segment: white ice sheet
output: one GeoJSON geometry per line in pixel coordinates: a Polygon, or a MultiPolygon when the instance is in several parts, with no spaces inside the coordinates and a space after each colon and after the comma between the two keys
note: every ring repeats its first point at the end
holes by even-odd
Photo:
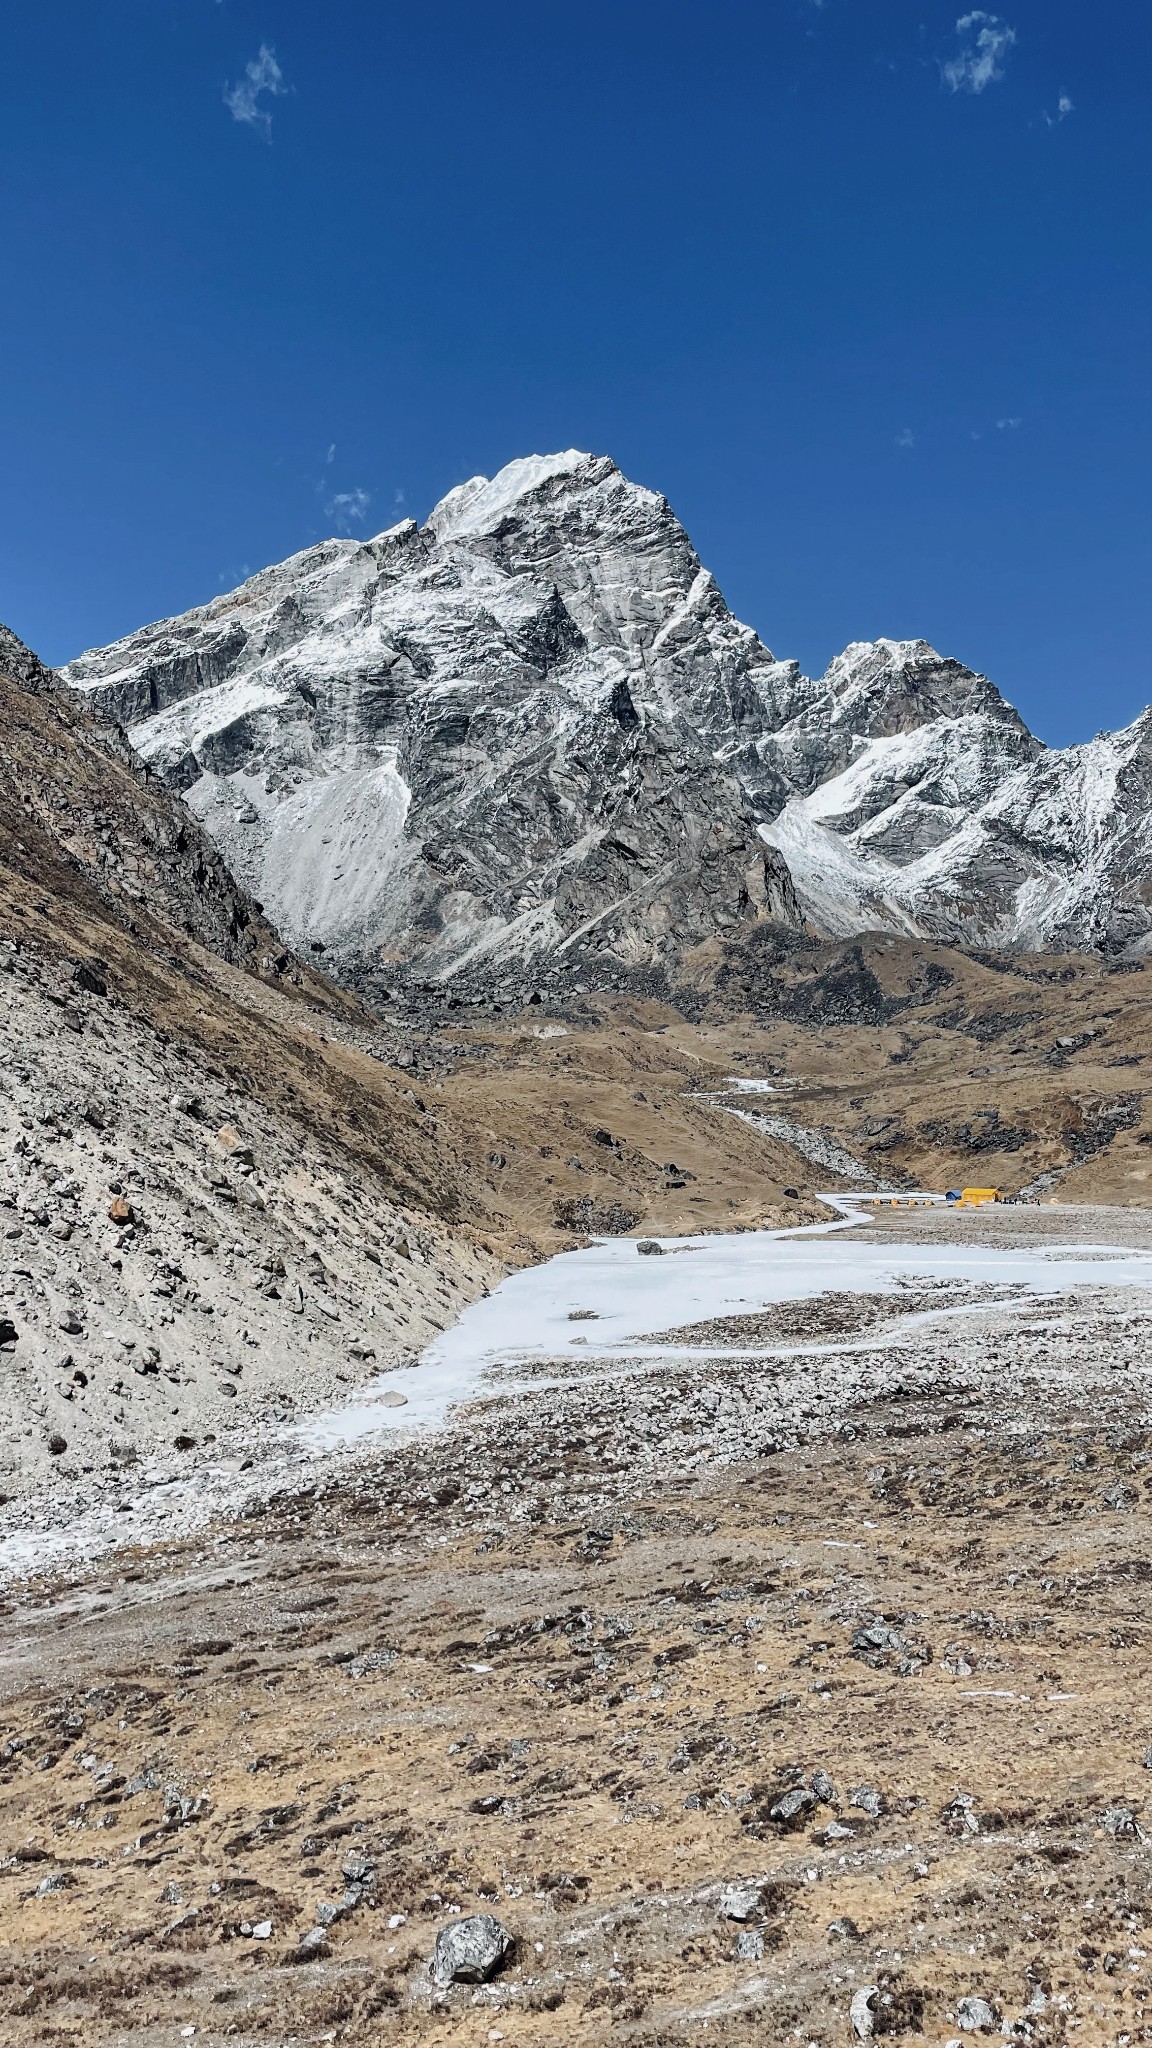
{"type": "Polygon", "coordinates": [[[467,1307],[458,1323],[430,1346],[416,1368],[382,1375],[351,1405],[312,1419],[300,1434],[315,1449],[332,1449],[380,1429],[439,1425],[453,1406],[483,1393],[488,1368],[544,1358],[641,1357],[657,1332],[722,1316],[747,1314],[777,1302],[820,1295],[828,1290],[874,1292],[895,1289],[897,1278],[1020,1286],[1044,1296],[1085,1285],[1152,1287],[1152,1255],[1114,1246],[1047,1246],[1011,1250],[966,1243],[959,1232],[954,1243],[839,1242],[835,1233],[862,1219],[851,1213],[844,1222],[791,1232],[759,1232],[664,1240],[666,1257],[639,1256],[635,1239],[609,1238],[508,1277],[490,1296],[467,1307]],[[391,1388],[406,1395],[406,1407],[383,1410],[379,1398],[391,1388]],[[571,1322],[570,1312],[577,1309],[594,1310],[597,1320],[571,1322]]]}

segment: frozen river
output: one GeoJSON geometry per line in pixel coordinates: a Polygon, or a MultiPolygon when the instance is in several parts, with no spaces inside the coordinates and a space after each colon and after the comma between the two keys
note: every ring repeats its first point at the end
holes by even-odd
{"type": "Polygon", "coordinates": [[[252,1445],[253,1458],[232,1456],[193,1470],[170,1461],[141,1469],[126,1500],[123,1481],[68,1513],[54,1503],[51,1519],[37,1513],[0,1541],[0,1580],[92,1559],[109,1550],[201,1530],[249,1494],[269,1494],[350,1455],[367,1455],[416,1431],[435,1431],[471,1400],[521,1390],[542,1397],[549,1386],[682,1371],[686,1363],[791,1356],[798,1369],[810,1357],[815,1385],[828,1356],[892,1346],[892,1323],[885,1336],[842,1334],[816,1341],[744,1347],[655,1343],[653,1339],[680,1328],[834,1293],[891,1294],[905,1344],[916,1326],[988,1311],[1026,1318],[1041,1300],[1087,1288],[1152,1289],[1152,1253],[1107,1243],[1035,1244],[1019,1250],[976,1244],[963,1237],[931,1243],[844,1238],[866,1215],[839,1194],[823,1198],[843,1209],[841,1220],[808,1228],[661,1240],[663,1256],[640,1256],[635,1239],[607,1238],[511,1275],[431,1344],[415,1366],[381,1373],[356,1399],[252,1445]],[[1001,1298],[949,1305],[947,1284],[998,1290],[1001,1298]],[[922,1305],[933,1284],[942,1283],[939,1308],[922,1305]]]}
{"type": "MultiPolygon", "coordinates": [[[[1087,1285],[1152,1287],[1152,1254],[1103,1243],[1004,1249],[962,1241],[940,1244],[844,1241],[839,1234],[864,1220],[842,1197],[824,1197],[846,1207],[841,1221],[800,1229],[661,1240],[665,1256],[639,1256],[635,1239],[607,1238],[511,1275],[491,1294],[467,1307],[458,1322],[427,1349],[416,1368],[382,1374],[353,1404],[311,1419],[300,1434],[314,1450],[333,1449],[384,1428],[441,1425],[453,1407],[485,1392],[488,1373],[499,1366],[501,1390],[509,1390],[508,1369],[544,1359],[622,1360],[667,1357],[668,1345],[653,1347],[650,1340],[658,1333],[720,1317],[753,1314],[776,1303],[820,1296],[829,1292],[893,1293],[895,1307],[911,1283],[958,1283],[1025,1290],[1017,1305],[1024,1313],[1039,1298],[1087,1285]]],[[[727,1346],[693,1348],[692,1357],[739,1356],[727,1346]]],[[[812,1350],[845,1347],[842,1337],[834,1345],[788,1347],[812,1350]]]]}

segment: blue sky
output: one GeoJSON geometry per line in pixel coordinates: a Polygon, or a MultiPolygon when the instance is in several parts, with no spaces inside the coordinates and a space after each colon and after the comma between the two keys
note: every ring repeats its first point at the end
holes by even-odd
{"type": "Polygon", "coordinates": [[[357,0],[38,0],[0,22],[0,615],[51,661],[203,600],[331,530],[368,533],[428,508],[453,483],[521,454],[574,445],[612,454],[630,476],[667,493],[733,607],[775,650],[818,672],[850,638],[921,635],[991,675],[1049,742],[1125,723],[1149,700],[1149,11],[1145,0],[1007,0],[998,14],[924,0],[486,0],[440,0],[434,8],[357,0]]]}

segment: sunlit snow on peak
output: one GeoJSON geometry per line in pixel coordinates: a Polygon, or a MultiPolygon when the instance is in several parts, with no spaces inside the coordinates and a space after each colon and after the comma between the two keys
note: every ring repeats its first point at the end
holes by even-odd
{"type": "Polygon", "coordinates": [[[519,458],[506,465],[491,480],[479,475],[455,487],[441,499],[429,516],[426,526],[438,541],[482,534],[492,529],[523,496],[556,477],[573,474],[596,459],[576,449],[560,453],[519,458]]]}

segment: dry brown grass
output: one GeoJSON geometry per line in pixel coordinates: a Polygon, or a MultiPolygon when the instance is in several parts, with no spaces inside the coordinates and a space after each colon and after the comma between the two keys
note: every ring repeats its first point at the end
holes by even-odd
{"type": "Polygon", "coordinates": [[[1142,1427],[1006,1429],[960,1404],[934,1435],[902,1404],[858,1413],[847,1439],[662,1485],[599,1515],[613,1541],[589,1541],[581,1522],[464,1533],[452,1443],[219,1532],[211,1544],[121,1565],[98,1590],[43,1584],[9,1610],[6,1724],[15,1739],[0,1808],[9,2041],[170,2042],[190,2023],[204,2039],[464,2042],[677,2043],[707,2029],[719,2041],[845,2040],[847,2003],[861,1982],[889,1988],[881,2024],[897,2038],[951,2039],[957,1998],[975,1991],[1021,2022],[1043,2042],[1142,2039],[1150,1895],[1142,1837],[1107,1831],[1108,1809],[1144,1810],[1148,1726],[1142,1700],[1152,1622],[1146,1476],[1152,1440],[1142,1427]],[[495,1911],[518,1936],[518,1962],[493,1989],[432,2000],[425,1970],[435,1931],[455,1909],[495,1911]],[[320,1898],[338,1898],[349,1850],[377,1862],[376,1900],[332,1928],[330,1956],[302,1966],[290,1960],[320,1898]],[[764,1962],[739,1961],[717,1887],[740,1876],[764,1882],[764,1962]],[[820,1767],[830,1772],[837,1798],[788,1830],[770,1817],[779,1790],[820,1767]],[[127,1796],[124,1784],[148,1768],[208,1803],[202,1817],[165,1825],[162,1791],[127,1796]],[[909,1652],[854,1650],[856,1630],[877,1615],[897,1626],[909,1652]],[[878,1818],[849,1804],[861,1782],[881,1793],[878,1818]],[[29,1898],[44,1872],[72,1876],[68,1890],[29,1898]],[[263,1917],[275,1924],[267,1943],[237,1931],[263,1917]],[[81,1756],[113,1766],[103,1790],[81,1756]],[[821,1839],[836,1814],[853,1837],[821,1839]]]}

